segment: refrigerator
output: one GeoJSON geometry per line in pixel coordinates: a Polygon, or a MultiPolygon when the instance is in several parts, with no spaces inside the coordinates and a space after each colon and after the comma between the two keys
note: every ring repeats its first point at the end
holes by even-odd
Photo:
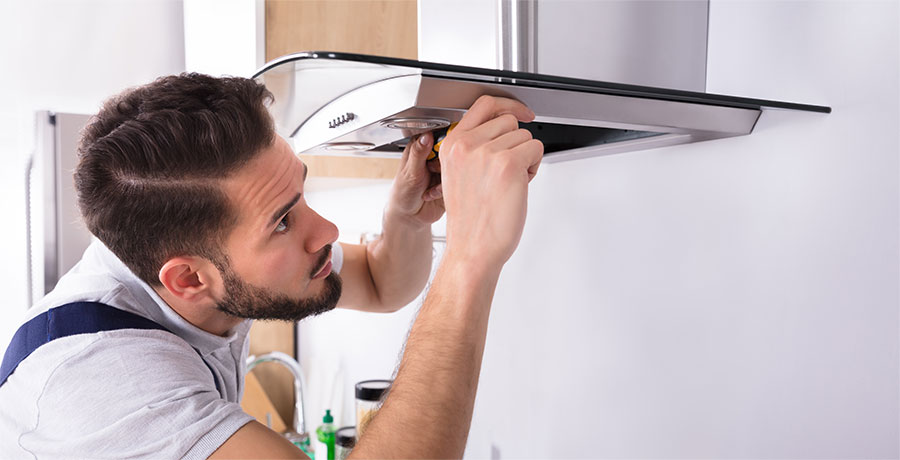
{"type": "Polygon", "coordinates": [[[26,211],[28,255],[28,304],[31,305],[53,289],[60,277],[76,264],[91,241],[91,235],[81,219],[74,186],[73,173],[77,163],[77,152],[82,128],[86,125],[91,116],[86,114],[45,111],[37,111],[36,116],[36,130],[35,149],[29,162],[26,180],[26,211]]]}

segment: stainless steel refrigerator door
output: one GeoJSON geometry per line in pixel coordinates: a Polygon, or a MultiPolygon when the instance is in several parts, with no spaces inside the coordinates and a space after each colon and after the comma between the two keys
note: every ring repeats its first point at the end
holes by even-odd
{"type": "Polygon", "coordinates": [[[73,173],[77,163],[77,151],[81,130],[88,122],[90,115],[41,111],[36,114],[36,147],[32,160],[28,188],[29,287],[30,303],[35,302],[53,289],[61,276],[76,264],[91,241],[91,235],[83,224],[77,204],[77,198],[74,187],[73,173]]]}

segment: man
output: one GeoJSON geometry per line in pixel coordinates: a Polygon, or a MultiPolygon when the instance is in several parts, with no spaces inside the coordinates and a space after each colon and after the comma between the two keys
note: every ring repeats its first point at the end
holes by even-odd
{"type": "Polygon", "coordinates": [[[406,148],[384,217],[383,238],[367,246],[336,244],[337,228],[307,206],[304,199],[305,166],[274,131],[266,107],[272,95],[252,80],[186,74],[159,79],[109,100],[85,131],[75,178],[84,221],[97,238],[78,265],[30,313],[25,325],[62,323],[60,313],[72,307],[106,325],[123,314],[138,322],[45,341],[19,361],[0,390],[0,452],[11,456],[64,457],[178,457],[303,458],[303,452],[240,410],[250,318],[296,321],[338,306],[389,312],[410,301],[422,289],[430,269],[431,224],[447,212],[447,250],[412,330],[392,391],[352,454],[359,457],[461,457],[465,445],[483,351],[490,303],[500,270],[516,247],[524,224],[528,183],[537,171],[544,147],[517,123],[533,119],[533,113],[518,101],[482,96],[442,144],[440,169],[425,163],[433,139],[424,134],[406,148]]]}

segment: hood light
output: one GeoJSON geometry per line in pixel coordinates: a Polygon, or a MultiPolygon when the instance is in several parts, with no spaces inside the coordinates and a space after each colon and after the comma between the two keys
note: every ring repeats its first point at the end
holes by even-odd
{"type": "Polygon", "coordinates": [[[324,144],[324,149],[332,151],[343,151],[347,152],[352,151],[366,151],[371,149],[375,147],[375,145],[371,143],[365,142],[336,142],[332,143],[324,144]]]}
{"type": "Polygon", "coordinates": [[[381,124],[386,127],[394,129],[427,130],[431,130],[443,128],[449,126],[450,122],[448,120],[440,118],[392,118],[381,121],[381,124]]]}

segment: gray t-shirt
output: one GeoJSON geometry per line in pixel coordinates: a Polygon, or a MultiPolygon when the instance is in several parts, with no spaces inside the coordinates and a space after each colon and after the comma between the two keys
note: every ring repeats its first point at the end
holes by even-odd
{"type": "MultiPolygon", "coordinates": [[[[96,301],[149,318],[171,331],[126,329],[78,335],[57,339],[41,347],[22,361],[0,390],[0,458],[206,458],[237,430],[252,419],[240,408],[249,342],[248,337],[251,321],[244,321],[223,337],[208,333],[187,322],[166,304],[151,287],[138,278],[100,242],[95,239],[77,265],[61,279],[54,290],[29,310],[24,322],[51,308],[77,301],[96,301]]],[[[335,243],[335,272],[343,260],[339,245],[335,243]]]]}

